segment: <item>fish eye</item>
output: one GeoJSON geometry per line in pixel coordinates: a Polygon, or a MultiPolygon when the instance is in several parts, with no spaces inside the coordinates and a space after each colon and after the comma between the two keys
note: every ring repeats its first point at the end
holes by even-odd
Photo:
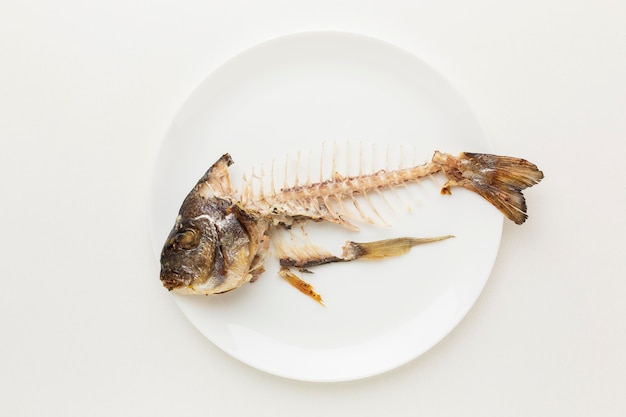
{"type": "Polygon", "coordinates": [[[179,232],[175,235],[175,246],[180,248],[184,250],[189,250],[194,248],[198,246],[200,239],[200,234],[195,230],[191,229],[187,229],[179,232]]]}

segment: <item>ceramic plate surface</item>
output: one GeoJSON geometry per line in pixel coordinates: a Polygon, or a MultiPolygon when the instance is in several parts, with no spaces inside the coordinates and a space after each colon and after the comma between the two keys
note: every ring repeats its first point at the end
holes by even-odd
{"type": "MultiPolygon", "coordinates": [[[[157,257],[185,196],[210,165],[228,151],[236,163],[229,169],[235,188],[240,189],[242,175],[263,172],[266,183],[274,160],[276,180],[281,187],[285,164],[291,182],[299,169],[299,182],[322,175],[328,177],[333,167],[343,175],[428,161],[435,150],[453,153],[462,151],[485,152],[491,151],[479,126],[464,100],[438,73],[416,57],[390,44],[358,35],[325,32],[298,34],[269,41],[242,52],[219,67],[196,89],[177,114],[165,138],[157,160],[151,200],[151,228],[157,257]]],[[[288,378],[313,381],[353,380],[385,372],[418,357],[449,333],[474,304],[488,278],[498,250],[504,218],[483,199],[464,190],[453,189],[452,197],[438,194],[444,178],[436,177],[384,194],[386,202],[374,194],[372,200],[388,227],[364,204],[376,225],[358,224],[362,229],[355,233],[334,225],[310,224],[305,227],[310,241],[338,255],[345,240],[364,241],[391,237],[452,235],[456,238],[412,249],[408,255],[379,262],[364,261],[322,266],[305,277],[325,299],[325,308],[299,293],[277,275],[278,261],[270,255],[266,261],[266,271],[256,282],[217,297],[171,295],[184,314],[202,334],[227,353],[256,368],[288,378]]],[[[284,234],[284,239],[301,239],[303,232],[298,228],[284,234]]]]}

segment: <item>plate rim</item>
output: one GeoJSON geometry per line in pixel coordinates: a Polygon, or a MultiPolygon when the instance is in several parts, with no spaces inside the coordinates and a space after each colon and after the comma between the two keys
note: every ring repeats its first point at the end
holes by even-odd
{"type": "MultiPolygon", "coordinates": [[[[153,167],[152,183],[150,188],[149,227],[153,247],[158,240],[153,227],[154,219],[154,213],[152,201],[156,185],[156,172],[163,147],[181,114],[202,87],[211,81],[221,69],[226,67],[240,57],[250,51],[266,45],[306,37],[326,36],[331,37],[335,36],[348,37],[361,41],[372,42],[390,48],[423,65],[434,75],[441,79],[453,92],[470,113],[472,118],[480,132],[481,139],[488,148],[493,148],[480,122],[468,103],[457,88],[438,70],[425,60],[413,53],[392,43],[373,36],[350,32],[317,30],[297,32],[267,39],[242,49],[212,69],[195,87],[176,110],[170,123],[160,141],[153,167]]],[[[315,377],[290,374],[265,367],[258,363],[252,363],[239,351],[231,349],[221,341],[210,337],[202,331],[194,321],[189,318],[184,308],[180,303],[178,298],[174,297],[175,304],[196,329],[214,345],[230,356],[254,368],[280,377],[294,380],[320,382],[337,382],[357,380],[382,374],[398,368],[416,359],[437,345],[461,323],[478,300],[493,270],[501,242],[504,218],[501,217],[496,235],[495,249],[487,272],[473,301],[467,304],[465,309],[459,312],[458,316],[436,339],[432,339],[428,346],[415,354],[395,361],[385,366],[355,374],[331,377],[315,377]]],[[[155,253],[158,259],[160,250],[155,253]]]]}

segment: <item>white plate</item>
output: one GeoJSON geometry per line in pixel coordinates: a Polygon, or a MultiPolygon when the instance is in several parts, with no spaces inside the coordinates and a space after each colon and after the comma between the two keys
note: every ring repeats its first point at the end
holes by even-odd
{"type": "MultiPolygon", "coordinates": [[[[502,229],[502,215],[476,195],[455,188],[451,197],[437,193],[444,180],[436,177],[387,197],[395,212],[378,203],[391,227],[369,226],[354,234],[336,226],[309,225],[310,239],[336,253],[345,239],[360,241],[395,236],[425,236],[454,234],[457,238],[413,249],[408,255],[380,262],[358,262],[323,266],[305,278],[324,296],[325,308],[299,293],[276,275],[277,261],[271,256],[266,262],[266,271],[258,281],[226,294],[210,297],[172,295],[183,312],[202,334],[227,353],[256,368],[288,378],[315,381],[353,380],[381,373],[409,362],[433,346],[454,328],[473,305],[486,282],[496,256],[502,229]]],[[[429,159],[436,148],[444,152],[491,151],[479,126],[464,100],[438,73],[416,57],[389,44],[363,36],[341,33],[318,32],[287,36],[257,45],[224,63],[200,85],[179,111],[167,134],[158,157],[151,199],[151,225],[157,257],[184,197],[197,180],[221,154],[229,151],[236,163],[230,169],[236,187],[251,167],[269,166],[274,156],[281,165],[286,152],[293,156],[297,150],[318,152],[325,140],[327,153],[334,141],[340,152],[351,149],[352,163],[338,158],[338,171],[348,164],[355,170],[354,156],[362,145],[367,160],[373,142],[379,160],[389,146],[392,161],[402,152],[405,165],[416,155],[419,163],[429,159]]],[[[313,161],[313,172],[317,175],[319,161],[313,161]]]]}

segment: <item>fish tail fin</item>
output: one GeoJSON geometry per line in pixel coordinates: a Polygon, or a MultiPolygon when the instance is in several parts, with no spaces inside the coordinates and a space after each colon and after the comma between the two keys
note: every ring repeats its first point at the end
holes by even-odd
{"type": "Polygon", "coordinates": [[[508,218],[518,224],[524,223],[528,216],[526,202],[522,190],[539,183],[543,178],[543,173],[533,164],[524,159],[497,155],[465,152],[456,157],[436,151],[432,161],[441,166],[449,181],[441,189],[441,194],[450,194],[450,186],[460,186],[479,194],[497,208],[508,218]]]}

